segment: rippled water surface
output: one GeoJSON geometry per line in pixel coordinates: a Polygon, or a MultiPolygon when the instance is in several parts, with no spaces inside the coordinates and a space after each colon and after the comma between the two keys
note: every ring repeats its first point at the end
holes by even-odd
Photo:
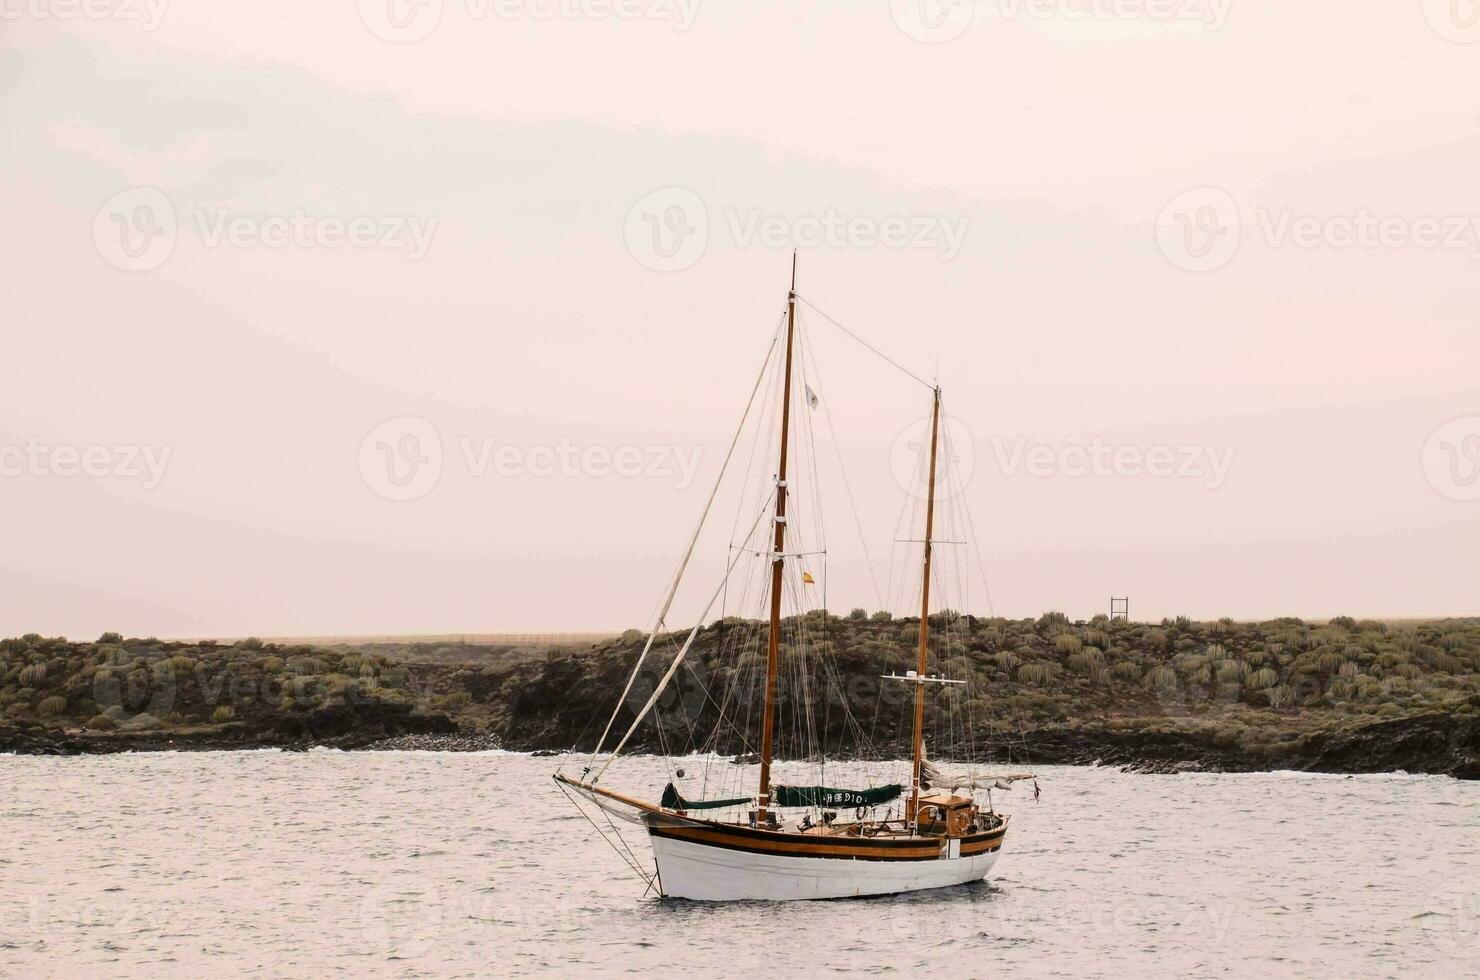
{"type": "MultiPolygon", "coordinates": [[[[956,975],[1082,976],[1139,973],[1241,976],[1474,976],[1480,973],[1480,786],[1437,777],[1272,775],[1139,776],[1086,768],[1040,768],[1043,797],[1036,805],[1019,790],[997,801],[1015,820],[991,884],[895,898],[816,903],[710,906],[654,900],[554,787],[551,759],[510,754],[362,753],[158,753],[67,759],[0,757],[0,976],[377,975],[420,976],[600,972],[797,975],[817,970],[909,973],[938,966],[956,975]]],[[[663,785],[661,763],[640,758],[611,773],[611,783],[651,794],[663,785]]],[[[645,841],[629,832],[636,854],[650,864],[645,841]]]]}

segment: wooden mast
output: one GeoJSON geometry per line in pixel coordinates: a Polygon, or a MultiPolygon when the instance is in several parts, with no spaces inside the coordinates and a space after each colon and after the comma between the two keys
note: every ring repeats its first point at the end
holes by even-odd
{"type": "Polygon", "coordinates": [[[922,593],[917,672],[915,687],[915,713],[913,735],[913,771],[908,818],[913,829],[918,827],[918,803],[922,769],[925,680],[927,665],[933,524],[938,430],[940,403],[940,389],[936,386],[933,396],[927,505],[923,551],[922,593]]]}
{"type": "Polygon", "coordinates": [[[770,801],[770,778],[776,702],[786,517],[789,420],[792,380],[792,361],[795,320],[796,254],[794,250],[787,313],[786,351],[784,373],[779,460],[777,471],[768,650],[757,806],[757,826],[765,825],[770,801]]]}

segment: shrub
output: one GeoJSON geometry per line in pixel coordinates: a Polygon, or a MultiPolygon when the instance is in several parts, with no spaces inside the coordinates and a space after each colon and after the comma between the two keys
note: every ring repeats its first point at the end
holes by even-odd
{"type": "Polygon", "coordinates": [[[98,714],[89,719],[85,724],[85,727],[91,730],[112,730],[115,726],[114,721],[104,714],[98,714]]]}
{"type": "Polygon", "coordinates": [[[1034,662],[1021,665],[1017,671],[1018,680],[1022,682],[1042,685],[1051,682],[1055,674],[1054,665],[1044,662],[1034,662]]]}
{"type": "Polygon", "coordinates": [[[96,642],[99,644],[121,644],[124,638],[117,632],[108,631],[101,634],[96,642]]]}
{"type": "Polygon", "coordinates": [[[1143,686],[1148,690],[1171,690],[1177,686],[1177,674],[1171,667],[1164,665],[1159,665],[1148,671],[1143,680],[1143,686]]]}
{"type": "Polygon", "coordinates": [[[1122,660],[1114,665],[1111,672],[1114,676],[1122,680],[1134,683],[1141,680],[1142,675],[1140,666],[1131,660],[1122,660]]]}
{"type": "Polygon", "coordinates": [[[1071,623],[1066,614],[1058,611],[1047,611],[1037,620],[1037,626],[1040,631],[1062,627],[1066,627],[1071,623]]]}
{"type": "Polygon", "coordinates": [[[1270,668],[1262,668],[1252,672],[1246,679],[1246,684],[1250,689],[1257,690],[1267,689],[1275,685],[1279,678],[1278,673],[1270,668]]]}
{"type": "Polygon", "coordinates": [[[47,675],[47,666],[43,663],[36,663],[21,670],[18,677],[19,683],[24,687],[30,687],[45,680],[47,675]]]}
{"type": "Polygon", "coordinates": [[[1250,665],[1239,659],[1225,658],[1216,663],[1216,675],[1218,680],[1223,683],[1242,682],[1251,672],[1250,665]]]}
{"type": "Polygon", "coordinates": [[[1090,647],[1072,653],[1068,659],[1070,666],[1075,670],[1082,673],[1092,673],[1095,669],[1103,666],[1103,653],[1095,647],[1090,647]]]}
{"type": "Polygon", "coordinates": [[[36,712],[41,717],[52,717],[63,714],[66,710],[67,702],[64,697],[53,696],[44,699],[36,705],[36,712]]]}
{"type": "Polygon", "coordinates": [[[223,724],[230,721],[234,718],[234,709],[228,705],[220,705],[213,710],[211,717],[211,721],[216,724],[223,724]]]}
{"type": "Polygon", "coordinates": [[[1053,636],[1053,647],[1059,654],[1074,654],[1080,651],[1083,644],[1079,637],[1071,633],[1061,633],[1053,636]]]}

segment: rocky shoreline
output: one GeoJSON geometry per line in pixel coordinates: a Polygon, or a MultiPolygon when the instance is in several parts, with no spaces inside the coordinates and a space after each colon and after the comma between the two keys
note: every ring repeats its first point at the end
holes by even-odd
{"type": "MultiPolygon", "coordinates": [[[[1340,732],[1317,732],[1254,750],[1220,741],[1216,736],[1192,731],[1116,729],[1091,725],[1037,729],[1013,739],[1019,750],[987,759],[999,765],[1095,765],[1148,774],[1199,772],[1243,773],[1284,770],[1345,774],[1393,773],[1446,775],[1461,779],[1480,779],[1480,723],[1475,719],[1433,715],[1379,722],[1340,732]]],[[[507,745],[496,734],[459,732],[446,717],[431,716],[418,722],[421,730],[392,733],[374,729],[320,733],[261,730],[176,731],[92,733],[59,731],[33,725],[0,727],[0,752],[21,755],[87,755],[125,752],[338,749],[348,751],[407,751],[472,752],[505,749],[552,755],[565,749],[542,744],[507,745]]],[[[907,745],[880,746],[882,757],[904,757],[907,745]]],[[[650,745],[633,745],[633,752],[650,751],[650,745]]]]}

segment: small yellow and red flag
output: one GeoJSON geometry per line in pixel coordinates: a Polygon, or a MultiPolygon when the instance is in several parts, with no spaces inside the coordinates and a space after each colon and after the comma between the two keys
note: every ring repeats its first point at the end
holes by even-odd
{"type": "Polygon", "coordinates": [[[803,584],[815,584],[815,579],[807,572],[803,570],[802,577],[803,584]]]}

